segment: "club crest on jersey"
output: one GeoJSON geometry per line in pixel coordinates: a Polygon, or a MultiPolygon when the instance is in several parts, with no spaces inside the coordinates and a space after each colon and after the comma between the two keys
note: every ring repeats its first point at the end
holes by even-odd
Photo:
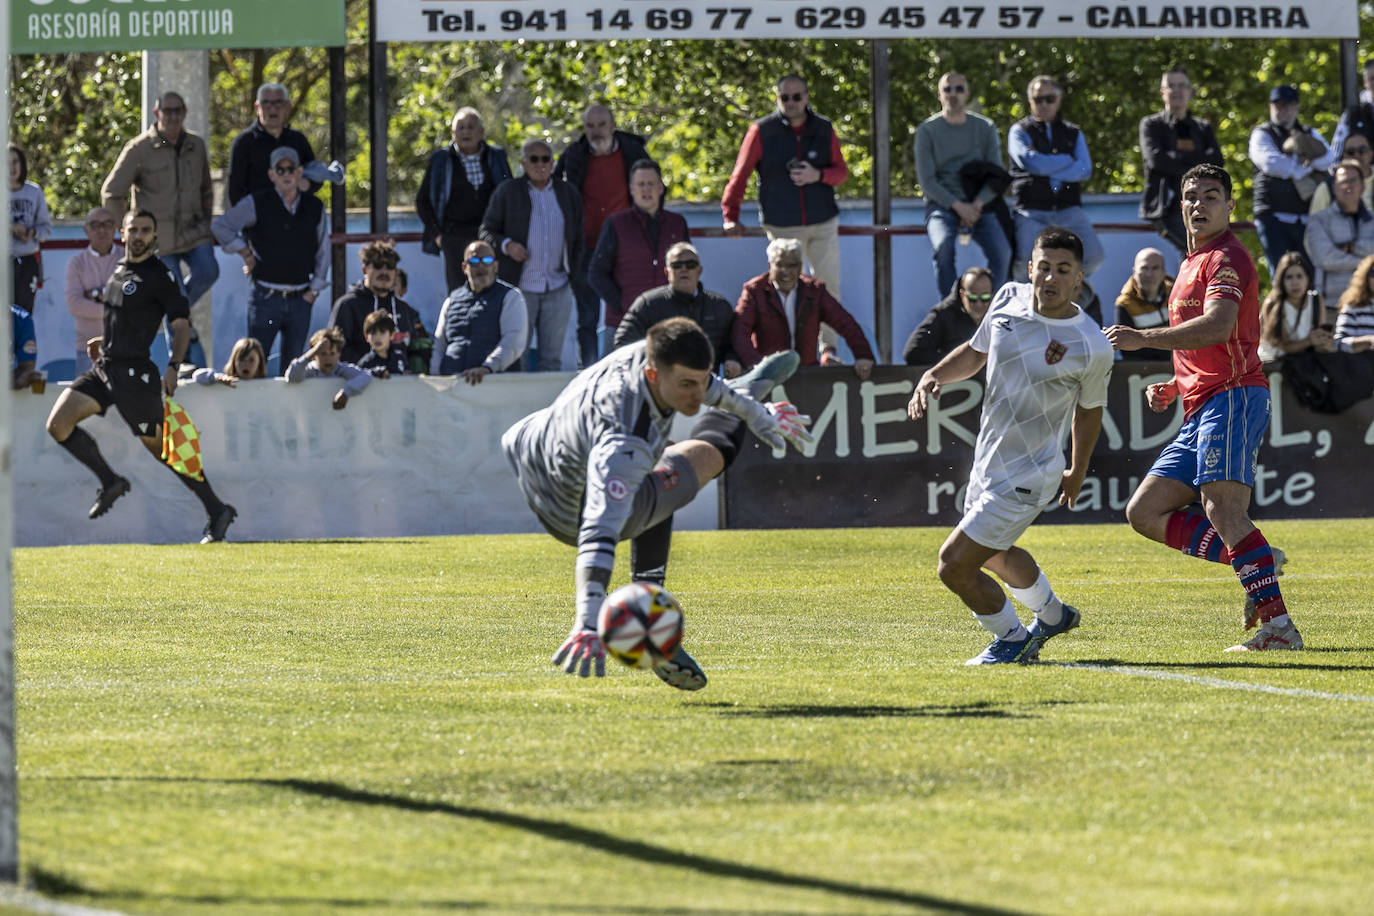
{"type": "Polygon", "coordinates": [[[617,502],[623,501],[628,495],[628,486],[620,477],[610,477],[606,483],[606,492],[609,498],[617,502]]]}
{"type": "Polygon", "coordinates": [[[1044,354],[1046,363],[1052,365],[1057,363],[1062,360],[1068,349],[1066,345],[1056,340],[1052,339],[1045,349],[1044,354]]]}
{"type": "Polygon", "coordinates": [[[122,287],[122,292],[126,295],[133,295],[138,289],[137,283],[132,279],[130,279],[125,281],[122,287]]]}

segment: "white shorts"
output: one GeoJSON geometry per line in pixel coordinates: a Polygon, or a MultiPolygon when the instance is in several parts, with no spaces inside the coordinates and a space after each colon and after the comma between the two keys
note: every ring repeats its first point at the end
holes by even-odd
{"type": "Polygon", "coordinates": [[[971,481],[966,494],[964,513],[957,528],[979,545],[1000,551],[1010,549],[1044,509],[1047,503],[1033,496],[1018,494],[1009,496],[979,489],[971,481]]]}

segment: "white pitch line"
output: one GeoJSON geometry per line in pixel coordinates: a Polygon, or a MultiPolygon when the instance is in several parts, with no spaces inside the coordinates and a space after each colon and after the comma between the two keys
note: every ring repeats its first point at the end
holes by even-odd
{"type": "Polygon", "coordinates": [[[1285,688],[1264,684],[1257,684],[1172,672],[1121,666],[1112,666],[1076,663],[1050,663],[1060,667],[1084,670],[1105,671],[1137,677],[1186,682],[1208,687],[1300,697],[1374,703],[1374,696],[1325,692],[1299,688],[1285,688]]]}
{"type": "Polygon", "coordinates": [[[0,903],[30,912],[50,916],[128,916],[120,911],[92,908],[50,900],[29,891],[8,886],[0,885],[0,903]]]}

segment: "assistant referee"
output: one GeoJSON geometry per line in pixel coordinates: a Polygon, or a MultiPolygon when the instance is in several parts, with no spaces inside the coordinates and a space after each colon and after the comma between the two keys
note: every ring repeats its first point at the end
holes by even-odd
{"type": "MultiPolygon", "coordinates": [[[[103,414],[113,404],[133,432],[154,456],[160,456],[162,447],[163,394],[172,395],[177,387],[177,370],[190,340],[189,305],[167,268],[156,257],[157,223],[152,213],[142,210],[127,212],[122,226],[126,257],[118,263],[104,291],[103,336],[86,342],[94,365],[59,396],[47,420],[47,431],[57,442],[98,477],[102,488],[88,514],[93,519],[105,514],[117,499],[130,491],[130,481],[114,472],[106,463],[94,439],[77,425],[90,416],[103,414]],[[165,318],[173,333],[169,363],[161,376],[150,358],[150,347],[165,318]]],[[[201,543],[220,542],[238,513],[216,496],[207,479],[197,480],[173,470],[176,475],[202,501],[208,517],[201,543]]]]}

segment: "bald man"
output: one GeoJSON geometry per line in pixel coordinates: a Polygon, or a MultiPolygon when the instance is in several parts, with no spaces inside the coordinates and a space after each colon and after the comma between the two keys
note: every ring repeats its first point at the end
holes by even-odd
{"type": "Polygon", "coordinates": [[[125,249],[114,241],[118,217],[104,206],[91,209],[85,218],[83,229],[90,244],[71,259],[66,268],[64,293],[67,306],[75,322],[75,374],[79,376],[93,367],[87,349],[87,341],[103,335],[104,288],[119,261],[124,257],[125,249]]]}
{"type": "Polygon", "coordinates": [[[612,214],[629,208],[632,203],[629,191],[630,169],[637,161],[649,158],[644,137],[617,129],[613,113],[603,104],[593,104],[585,110],[582,120],[584,131],[580,138],[563,151],[555,167],[554,178],[564,180],[577,189],[582,198],[584,210],[584,252],[572,272],[571,279],[577,306],[577,341],[580,366],[585,368],[609,351],[616,327],[608,327],[598,340],[598,328],[601,324],[601,299],[588,280],[591,256],[595,249],[604,223],[612,214]]]}

